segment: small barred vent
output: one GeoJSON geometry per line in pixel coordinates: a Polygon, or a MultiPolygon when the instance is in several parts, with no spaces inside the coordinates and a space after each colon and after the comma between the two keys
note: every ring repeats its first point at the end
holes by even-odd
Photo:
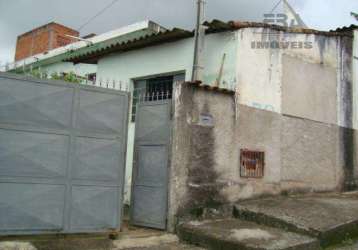
{"type": "Polygon", "coordinates": [[[264,152],[248,150],[246,149],[241,149],[240,154],[240,175],[241,177],[250,178],[262,178],[264,175],[264,158],[265,154],[264,152]]]}

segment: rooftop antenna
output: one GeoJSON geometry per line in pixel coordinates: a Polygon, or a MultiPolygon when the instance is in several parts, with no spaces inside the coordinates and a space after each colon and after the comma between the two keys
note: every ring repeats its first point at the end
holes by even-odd
{"type": "Polygon", "coordinates": [[[204,11],[204,7],[205,1],[203,0],[197,0],[197,19],[195,33],[195,38],[194,57],[192,75],[192,82],[201,82],[202,80],[202,75],[204,67],[203,64],[203,60],[205,36],[205,28],[204,24],[205,20],[204,11]]]}

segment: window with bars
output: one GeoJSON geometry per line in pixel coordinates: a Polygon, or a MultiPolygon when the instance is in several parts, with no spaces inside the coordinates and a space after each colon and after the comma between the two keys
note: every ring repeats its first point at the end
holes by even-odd
{"type": "Polygon", "coordinates": [[[241,177],[250,178],[262,178],[264,175],[265,153],[261,151],[254,151],[245,149],[241,149],[240,152],[240,175],[241,177]]]}
{"type": "Polygon", "coordinates": [[[172,99],[173,84],[174,78],[173,76],[163,76],[161,77],[156,77],[143,80],[139,80],[134,82],[134,87],[132,105],[132,112],[131,121],[135,123],[136,111],[136,106],[139,101],[155,101],[168,99],[172,99]]]}

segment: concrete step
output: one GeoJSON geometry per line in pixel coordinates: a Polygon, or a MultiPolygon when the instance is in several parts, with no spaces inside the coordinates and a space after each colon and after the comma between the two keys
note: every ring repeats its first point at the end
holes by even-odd
{"type": "Polygon", "coordinates": [[[178,235],[181,240],[213,250],[231,250],[235,249],[252,250],[252,249],[259,250],[311,250],[320,249],[319,241],[311,237],[297,234],[280,229],[257,224],[252,222],[244,221],[232,218],[222,219],[202,221],[193,221],[181,224],[178,227],[178,235]]]}
{"type": "Polygon", "coordinates": [[[130,228],[125,232],[120,232],[118,239],[112,242],[113,247],[109,250],[205,250],[205,249],[181,243],[176,235],[168,233],[161,231],[143,228],[132,227],[134,228],[130,228]]]}
{"type": "Polygon", "coordinates": [[[306,235],[313,237],[318,238],[322,247],[325,247],[339,243],[349,238],[353,238],[358,236],[358,199],[357,195],[315,195],[302,197],[277,197],[241,202],[234,206],[234,217],[243,220],[251,221],[256,223],[306,235]]]}

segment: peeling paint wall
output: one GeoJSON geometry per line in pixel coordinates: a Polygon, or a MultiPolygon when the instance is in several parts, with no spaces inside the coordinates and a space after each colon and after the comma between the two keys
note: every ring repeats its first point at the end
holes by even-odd
{"type": "Polygon", "coordinates": [[[172,156],[170,172],[169,228],[172,229],[178,217],[187,214],[195,214],[200,213],[200,209],[204,207],[209,207],[214,208],[223,203],[227,203],[227,197],[222,191],[230,182],[235,180],[239,173],[238,169],[233,168],[232,157],[235,154],[234,149],[235,140],[233,133],[235,126],[235,109],[233,96],[225,94],[212,93],[201,90],[194,89],[190,86],[182,84],[178,84],[175,89],[175,97],[174,101],[175,111],[173,122],[172,156]]]}
{"type": "Polygon", "coordinates": [[[310,119],[314,121],[326,122],[346,127],[352,127],[352,111],[353,107],[352,100],[348,95],[352,92],[352,68],[350,64],[352,56],[352,37],[327,36],[312,34],[287,33],[264,28],[246,28],[237,31],[238,42],[237,57],[237,90],[239,94],[238,100],[240,104],[264,110],[310,119]]]}
{"type": "Polygon", "coordinates": [[[281,51],[277,49],[256,48],[252,48],[252,43],[264,41],[270,41],[269,35],[264,35],[270,32],[270,29],[256,28],[248,28],[237,31],[238,40],[237,61],[237,90],[239,94],[238,100],[240,104],[271,111],[281,113],[281,51]]]}
{"type": "Polygon", "coordinates": [[[283,55],[283,63],[282,67],[283,71],[282,80],[282,114],[309,119],[312,120],[332,124],[337,124],[337,82],[336,69],[315,63],[310,63],[288,55],[283,55]]]}
{"type": "Polygon", "coordinates": [[[235,96],[231,94],[214,92],[196,88],[186,84],[178,84],[175,89],[175,97],[174,101],[175,109],[173,122],[172,157],[170,172],[169,229],[173,229],[177,219],[185,214],[199,215],[207,208],[216,208],[221,205],[235,202],[240,199],[244,199],[266,195],[276,195],[281,192],[280,185],[281,178],[280,139],[281,124],[280,115],[274,112],[268,112],[238,104],[235,96]],[[265,151],[266,166],[264,179],[250,179],[240,177],[240,151],[243,148],[265,151]]]}
{"type": "MultiPolygon", "coordinates": [[[[258,28],[246,28],[238,31],[238,78],[238,103],[261,110],[272,111],[283,115],[281,122],[281,149],[279,153],[281,158],[281,184],[282,190],[298,189],[320,191],[336,189],[350,189],[356,186],[352,178],[358,172],[356,146],[356,133],[352,128],[357,129],[358,121],[356,96],[357,82],[352,63],[352,38],[348,36],[330,36],[279,32],[268,29],[258,28]],[[307,153],[307,162],[303,155],[307,153]],[[326,131],[326,136],[321,131],[326,131]]],[[[273,144],[269,151],[276,151],[273,144]]]]}

